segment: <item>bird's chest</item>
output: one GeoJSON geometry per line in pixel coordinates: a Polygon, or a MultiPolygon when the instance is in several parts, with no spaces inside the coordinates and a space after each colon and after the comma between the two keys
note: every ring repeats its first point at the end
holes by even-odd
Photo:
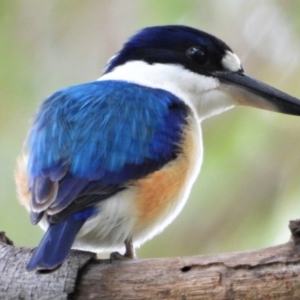
{"type": "Polygon", "coordinates": [[[105,201],[101,201],[98,205],[100,213],[84,225],[79,234],[79,238],[76,247],[83,249],[81,245],[83,243],[91,248],[84,247],[84,249],[91,249],[95,250],[111,249],[122,246],[125,238],[133,238],[134,246],[139,246],[144,242],[163,230],[178,214],[181,210],[187,199],[191,188],[199,172],[202,160],[202,143],[200,127],[196,118],[188,117],[188,123],[183,132],[181,143],[179,147],[180,151],[175,159],[159,170],[152,173],[141,179],[131,182],[128,188],[105,201]]]}
{"type": "Polygon", "coordinates": [[[155,235],[155,233],[160,231],[166,226],[178,215],[186,201],[192,186],[199,172],[202,160],[202,142],[200,126],[197,120],[190,116],[188,123],[184,129],[180,146],[180,150],[176,158],[161,169],[134,183],[136,191],[135,203],[136,211],[136,216],[135,233],[137,236],[145,234],[155,235]]]}

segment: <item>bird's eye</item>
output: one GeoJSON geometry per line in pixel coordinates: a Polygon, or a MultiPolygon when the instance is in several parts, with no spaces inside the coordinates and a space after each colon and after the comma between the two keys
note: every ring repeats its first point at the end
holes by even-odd
{"type": "Polygon", "coordinates": [[[186,52],[187,57],[194,62],[201,65],[205,64],[207,62],[208,58],[205,51],[200,47],[198,46],[192,46],[194,47],[190,47],[186,52]]]}

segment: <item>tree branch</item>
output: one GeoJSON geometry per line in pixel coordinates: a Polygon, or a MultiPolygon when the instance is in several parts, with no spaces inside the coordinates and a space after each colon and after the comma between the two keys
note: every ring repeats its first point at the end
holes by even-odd
{"type": "Polygon", "coordinates": [[[0,275],[0,299],[125,299],[281,299],[300,299],[300,220],[290,222],[292,237],[291,241],[282,245],[258,250],[215,255],[178,258],[136,260],[132,261],[121,261],[97,260],[92,253],[73,251],[65,264],[57,271],[46,274],[27,273],[24,268],[32,250],[0,243],[0,267],[3,271],[0,275]]]}

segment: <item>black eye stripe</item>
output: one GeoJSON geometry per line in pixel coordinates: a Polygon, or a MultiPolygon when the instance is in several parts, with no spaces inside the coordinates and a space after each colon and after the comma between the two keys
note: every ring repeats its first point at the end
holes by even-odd
{"type": "Polygon", "coordinates": [[[186,54],[189,59],[198,64],[204,64],[208,61],[208,57],[204,49],[199,46],[194,46],[187,49],[186,54]]]}

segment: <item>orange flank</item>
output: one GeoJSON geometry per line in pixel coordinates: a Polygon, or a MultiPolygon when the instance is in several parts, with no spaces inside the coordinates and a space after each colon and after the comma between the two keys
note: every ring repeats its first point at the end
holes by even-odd
{"type": "Polygon", "coordinates": [[[168,217],[173,215],[179,207],[181,207],[180,203],[185,201],[184,193],[186,189],[189,180],[193,173],[195,161],[196,161],[195,156],[200,154],[197,152],[198,146],[198,141],[196,141],[191,127],[196,125],[188,124],[191,126],[186,126],[182,137],[181,150],[176,159],[161,169],[133,183],[137,190],[136,202],[137,212],[137,223],[134,230],[146,230],[168,217]]]}

